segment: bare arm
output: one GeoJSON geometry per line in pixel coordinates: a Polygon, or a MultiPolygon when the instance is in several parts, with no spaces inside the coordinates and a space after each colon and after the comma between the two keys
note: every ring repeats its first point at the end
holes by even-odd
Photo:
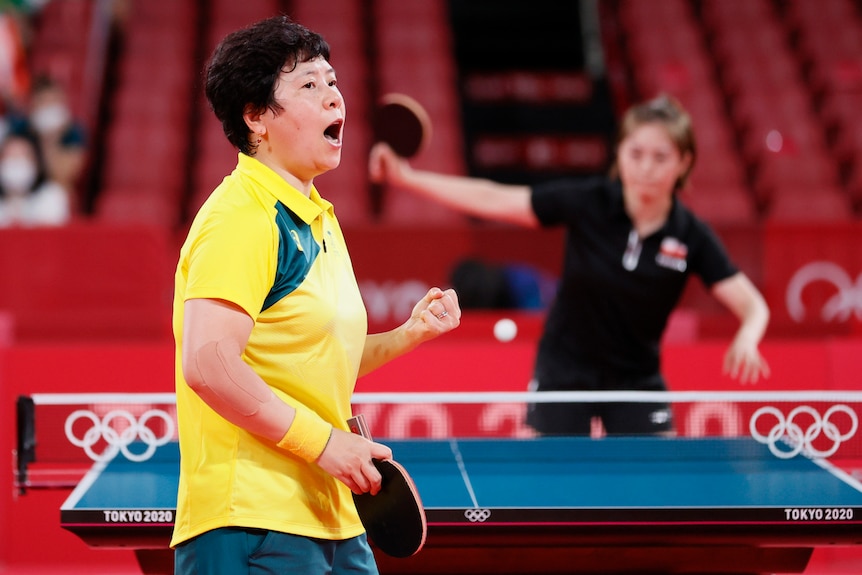
{"type": "Polygon", "coordinates": [[[413,192],[466,214],[486,219],[510,223],[526,227],[538,227],[539,223],[532,208],[530,187],[526,186],[502,184],[490,180],[460,176],[448,175],[427,171],[414,170],[407,160],[399,157],[385,144],[378,144],[372,149],[369,160],[369,173],[372,181],[389,184],[413,192]]]}
{"type": "Polygon", "coordinates": [[[254,322],[243,310],[229,303],[210,299],[194,299],[186,302],[184,312],[183,345],[183,374],[188,385],[212,408],[231,423],[277,443],[286,433],[295,415],[295,409],[279,399],[264,381],[240,357],[248,341],[254,322]]]}
{"type": "Polygon", "coordinates": [[[746,275],[741,272],[714,285],[711,291],[714,297],[732,312],[740,321],[740,326],[725,356],[724,363],[724,371],[744,383],[756,383],[762,375],[765,379],[770,373],[769,366],[758,350],[758,346],[764,335],[768,324],[770,313],[764,298],[746,275]]]}
{"type": "Polygon", "coordinates": [[[359,375],[365,375],[394,359],[410,351],[422,343],[455,329],[460,323],[461,312],[456,294],[453,289],[443,291],[438,288],[433,288],[414,306],[410,318],[402,325],[387,332],[368,335],[362,356],[359,375]]]}
{"type": "MultiPolygon", "coordinates": [[[[185,302],[184,315],[182,370],[187,384],[216,412],[230,422],[252,433],[279,444],[286,438],[297,418],[297,409],[280,399],[273,391],[241,357],[255,322],[243,310],[227,302],[209,299],[194,299],[185,302]]],[[[391,459],[391,450],[386,446],[371,442],[357,435],[337,429],[318,419],[313,422],[315,428],[329,434],[324,436],[321,451],[310,456],[326,471],[343,482],[355,493],[379,491],[381,480],[380,474],[371,462],[372,458],[391,459]]],[[[307,453],[295,452],[307,458],[307,453]]]]}

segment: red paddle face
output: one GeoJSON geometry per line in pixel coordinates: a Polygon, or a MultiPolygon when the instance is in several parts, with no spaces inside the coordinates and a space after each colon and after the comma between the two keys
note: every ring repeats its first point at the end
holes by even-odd
{"type": "Polygon", "coordinates": [[[430,119],[422,106],[415,100],[403,94],[388,94],[382,98],[374,118],[374,135],[376,141],[388,143],[399,156],[407,158],[413,157],[420,152],[430,137],[430,119]]]}

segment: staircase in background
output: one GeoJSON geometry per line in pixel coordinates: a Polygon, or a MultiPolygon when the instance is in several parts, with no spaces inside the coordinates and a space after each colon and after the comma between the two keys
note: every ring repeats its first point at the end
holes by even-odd
{"type": "Polygon", "coordinates": [[[449,1],[458,68],[467,164],[472,175],[516,183],[529,183],[561,176],[595,174],[608,168],[614,124],[614,115],[603,71],[590,65],[588,33],[599,25],[581,7],[592,6],[592,2],[556,2],[552,0],[533,0],[526,10],[523,2],[511,0],[449,1]]]}

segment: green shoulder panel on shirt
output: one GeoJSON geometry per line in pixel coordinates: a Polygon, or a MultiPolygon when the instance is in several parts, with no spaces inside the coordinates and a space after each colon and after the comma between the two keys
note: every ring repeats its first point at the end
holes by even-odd
{"type": "Polygon", "coordinates": [[[293,213],[281,202],[276,202],[276,222],[279,232],[278,262],[274,285],[265,300],[261,311],[268,309],[282,298],[292,292],[303,282],[319,253],[320,247],[313,237],[311,227],[293,213]]]}

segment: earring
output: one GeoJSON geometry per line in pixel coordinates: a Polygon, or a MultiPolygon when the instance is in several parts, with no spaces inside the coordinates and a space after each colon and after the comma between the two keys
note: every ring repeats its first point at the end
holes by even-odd
{"type": "Polygon", "coordinates": [[[256,143],[259,145],[262,141],[262,138],[260,137],[259,136],[256,143]]]}

